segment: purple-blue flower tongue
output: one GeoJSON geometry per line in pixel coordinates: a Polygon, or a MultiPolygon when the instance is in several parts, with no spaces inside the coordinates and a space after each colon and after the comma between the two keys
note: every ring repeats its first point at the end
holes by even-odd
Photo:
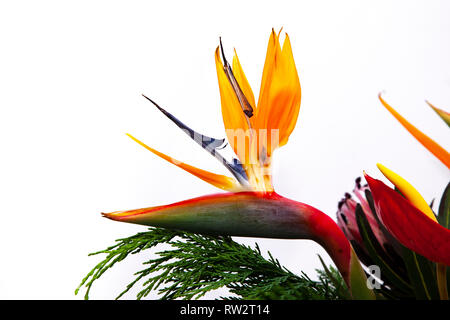
{"type": "Polygon", "coordinates": [[[192,139],[222,163],[233,175],[237,179],[241,185],[246,186],[248,185],[248,179],[244,169],[238,159],[234,158],[230,162],[223,157],[219,151],[227,146],[225,139],[218,139],[207,136],[199,133],[195,131],[189,127],[170,113],[160,106],[150,98],[142,94],[144,98],[148,100],[160,111],[188,135],[192,139]]]}

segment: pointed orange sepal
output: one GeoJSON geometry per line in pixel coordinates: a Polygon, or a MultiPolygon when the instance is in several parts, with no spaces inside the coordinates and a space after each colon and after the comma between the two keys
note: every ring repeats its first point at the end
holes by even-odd
{"type": "Polygon", "coordinates": [[[206,182],[218,188],[228,191],[234,191],[242,189],[242,188],[236,179],[222,175],[217,174],[207,171],[198,168],[185,163],[181,162],[154,149],[148,146],[142,142],[131,135],[127,134],[130,138],[142,146],[156,155],[173,164],[192,174],[206,182]]]}
{"type": "Polygon", "coordinates": [[[450,154],[443,148],[433,140],[419,130],[409,122],[394,109],[382,98],[380,92],[379,99],[383,105],[410,133],[426,148],[440,160],[445,165],[450,169],[450,154]]]}

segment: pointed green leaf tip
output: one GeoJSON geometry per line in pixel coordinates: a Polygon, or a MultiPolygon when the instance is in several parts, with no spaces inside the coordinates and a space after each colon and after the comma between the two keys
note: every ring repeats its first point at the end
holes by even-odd
{"type": "Polygon", "coordinates": [[[450,113],[447,112],[436,107],[429,102],[427,100],[426,102],[438,115],[450,128],[450,113]]]}

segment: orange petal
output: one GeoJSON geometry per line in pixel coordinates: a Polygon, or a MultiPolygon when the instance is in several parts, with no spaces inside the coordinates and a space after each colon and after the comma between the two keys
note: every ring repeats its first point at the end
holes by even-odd
{"type": "MultiPolygon", "coordinates": [[[[274,117],[274,126],[280,129],[280,147],[286,144],[291,133],[294,129],[297,121],[300,107],[301,93],[301,89],[297,71],[294,60],[289,36],[287,34],[282,49],[282,67],[279,73],[277,71],[276,75],[280,77],[279,83],[282,83],[282,78],[285,82],[280,87],[278,93],[285,102],[283,105],[284,108],[275,108],[277,117],[274,117]]],[[[274,105],[278,102],[275,100],[274,105]]]]}
{"type": "Polygon", "coordinates": [[[266,141],[261,141],[260,151],[265,147],[269,157],[275,148],[285,145],[296,124],[300,107],[301,93],[301,89],[298,75],[292,53],[290,41],[287,34],[281,50],[276,34],[272,33],[269,43],[268,54],[264,70],[263,81],[265,85],[260,88],[264,91],[261,93],[257,111],[257,129],[267,129],[267,137],[266,141]],[[271,43],[275,41],[275,46],[271,43]]]}
{"type": "Polygon", "coordinates": [[[215,52],[215,58],[221,101],[223,122],[226,130],[228,141],[235,152],[243,164],[249,163],[250,129],[250,125],[249,120],[243,111],[238,99],[224,71],[224,68],[220,56],[218,46],[215,52]]]}
{"type": "Polygon", "coordinates": [[[433,154],[443,163],[450,169],[450,154],[443,148],[433,140],[419,130],[404,118],[395,110],[388,104],[383,100],[380,92],[379,98],[384,107],[415,137],[419,142],[433,154]]]}
{"type": "Polygon", "coordinates": [[[148,146],[142,142],[131,135],[127,134],[129,137],[142,146],[156,155],[177,166],[218,188],[228,191],[234,191],[238,190],[242,188],[236,180],[232,178],[226,176],[213,173],[195,167],[179,161],[160,152],[148,146]]]}
{"type": "Polygon", "coordinates": [[[264,67],[262,77],[259,96],[258,103],[258,113],[260,113],[260,109],[262,105],[267,105],[268,95],[268,89],[270,85],[277,55],[279,56],[281,51],[279,44],[278,36],[272,28],[267,49],[264,67]]]}
{"type": "MultiPolygon", "coordinates": [[[[241,89],[248,101],[254,109],[256,105],[254,95],[250,85],[246,77],[239,60],[235,49],[235,54],[233,58],[232,68],[233,72],[234,75],[241,89]]],[[[249,119],[253,119],[255,117],[253,117],[249,119]]]]}

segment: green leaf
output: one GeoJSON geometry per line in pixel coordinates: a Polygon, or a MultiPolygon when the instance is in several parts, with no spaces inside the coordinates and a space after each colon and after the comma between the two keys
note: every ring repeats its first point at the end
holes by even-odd
{"type": "Polygon", "coordinates": [[[358,203],[355,212],[358,228],[364,244],[370,256],[376,265],[378,265],[381,271],[381,276],[392,288],[396,288],[401,296],[408,296],[412,289],[410,285],[395,269],[394,265],[382,247],[377,240],[363,211],[360,205],[358,203]]]}
{"type": "MultiPolygon", "coordinates": [[[[450,288],[450,267],[447,267],[447,277],[446,275],[447,283],[447,288],[448,288],[450,288]]],[[[449,289],[449,293],[450,293],[450,289],[449,289]]]]}
{"type": "Polygon", "coordinates": [[[333,275],[333,272],[328,268],[320,255],[318,255],[320,261],[323,268],[324,272],[334,285],[337,290],[339,291],[342,296],[346,297],[346,299],[351,299],[351,295],[349,291],[347,286],[339,273],[337,275],[333,275]]]}
{"type": "Polygon", "coordinates": [[[412,284],[416,299],[423,300],[432,300],[439,299],[439,293],[436,281],[435,264],[430,261],[424,257],[403,246],[403,257],[411,284],[412,284]]]}
{"type": "Polygon", "coordinates": [[[426,102],[437,114],[450,128],[450,114],[447,112],[436,107],[429,102],[427,100],[426,102]]]}
{"type": "MultiPolygon", "coordinates": [[[[159,244],[169,245],[170,249],[157,252],[151,252],[151,255],[134,275],[134,279],[116,298],[123,297],[131,288],[140,284],[142,288],[137,294],[136,299],[146,298],[150,292],[157,292],[161,299],[197,299],[209,292],[221,288],[228,288],[233,295],[224,299],[273,299],[334,300],[347,298],[340,293],[340,285],[336,284],[319,270],[319,281],[313,281],[305,273],[295,274],[280,265],[279,261],[273,258],[269,251],[269,260],[263,257],[257,244],[254,248],[237,243],[229,237],[203,235],[159,228],[151,228],[146,232],[142,232],[130,237],[117,240],[116,244],[104,250],[94,253],[94,255],[103,254],[107,256],[93,268],[82,281],[76,293],[84,286],[86,287],[85,299],[89,298],[90,291],[94,283],[107,271],[126,258],[131,254],[144,254],[159,244]]],[[[338,278],[336,270],[334,277],[338,278]]]]}
{"type": "Polygon", "coordinates": [[[450,229],[450,182],[445,189],[441,199],[437,219],[439,223],[443,226],[448,229],[450,229]]]}

